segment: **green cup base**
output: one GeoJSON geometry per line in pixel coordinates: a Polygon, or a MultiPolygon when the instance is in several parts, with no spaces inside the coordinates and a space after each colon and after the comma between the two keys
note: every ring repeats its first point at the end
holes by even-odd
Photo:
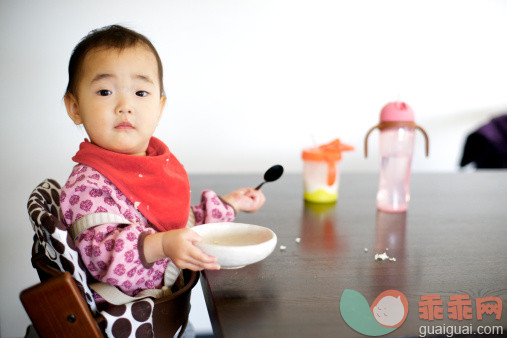
{"type": "Polygon", "coordinates": [[[310,193],[306,192],[304,194],[304,199],[309,202],[314,203],[331,203],[335,202],[338,198],[338,193],[333,194],[323,189],[320,189],[310,193]]]}

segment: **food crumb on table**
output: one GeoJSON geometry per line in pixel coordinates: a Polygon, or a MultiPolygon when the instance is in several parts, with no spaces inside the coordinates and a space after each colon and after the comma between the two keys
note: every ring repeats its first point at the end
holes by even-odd
{"type": "Polygon", "coordinates": [[[379,254],[375,254],[374,258],[375,260],[376,261],[380,261],[378,262],[389,260],[387,261],[395,262],[396,260],[397,259],[393,257],[389,257],[386,252],[379,254]]]}

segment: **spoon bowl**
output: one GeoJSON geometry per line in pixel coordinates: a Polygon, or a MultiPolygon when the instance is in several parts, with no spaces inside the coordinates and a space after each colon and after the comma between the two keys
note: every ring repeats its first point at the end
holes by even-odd
{"type": "Polygon", "coordinates": [[[262,186],[264,184],[268,182],[272,182],[278,180],[283,174],[284,170],[283,166],[279,165],[274,165],[267,170],[264,175],[264,181],[260,185],[255,188],[255,190],[259,190],[262,186]]]}

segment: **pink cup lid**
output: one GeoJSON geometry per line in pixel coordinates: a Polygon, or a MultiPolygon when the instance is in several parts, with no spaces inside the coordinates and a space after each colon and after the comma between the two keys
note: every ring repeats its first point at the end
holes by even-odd
{"type": "Polygon", "coordinates": [[[411,107],[407,104],[400,101],[392,102],[385,105],[381,111],[380,118],[380,122],[384,122],[405,121],[414,122],[415,118],[414,116],[414,112],[411,107]]]}

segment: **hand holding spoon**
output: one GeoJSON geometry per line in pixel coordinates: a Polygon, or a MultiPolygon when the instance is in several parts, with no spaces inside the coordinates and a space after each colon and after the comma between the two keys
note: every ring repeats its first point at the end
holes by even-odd
{"type": "Polygon", "coordinates": [[[284,170],[282,166],[280,165],[274,165],[267,170],[264,175],[264,182],[263,182],[255,188],[255,190],[259,190],[262,186],[264,184],[268,182],[272,182],[278,180],[282,175],[284,170]]]}

